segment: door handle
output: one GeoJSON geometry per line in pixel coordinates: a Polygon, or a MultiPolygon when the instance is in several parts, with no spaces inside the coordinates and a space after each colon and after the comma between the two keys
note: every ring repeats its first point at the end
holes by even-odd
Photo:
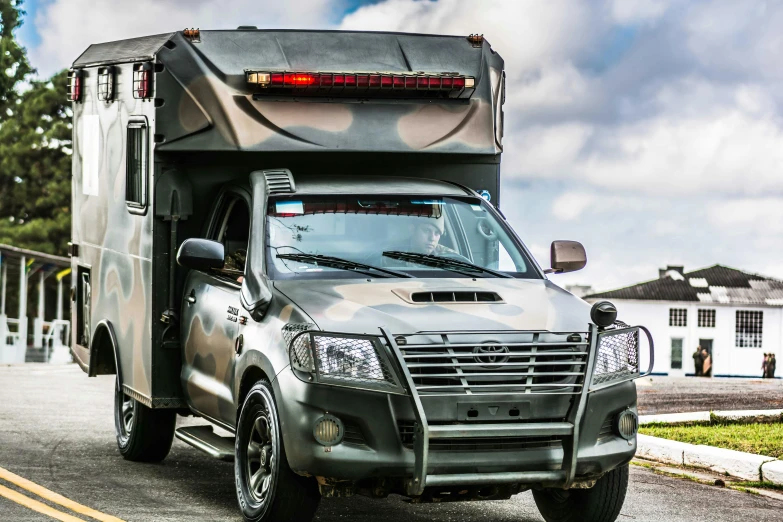
{"type": "Polygon", "coordinates": [[[196,302],[195,291],[193,290],[192,289],[188,297],[187,296],[187,300],[189,304],[193,304],[196,302]]]}

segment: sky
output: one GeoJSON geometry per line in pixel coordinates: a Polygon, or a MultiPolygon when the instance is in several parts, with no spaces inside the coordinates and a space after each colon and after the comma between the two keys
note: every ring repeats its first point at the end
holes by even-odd
{"type": "Polygon", "coordinates": [[[17,34],[42,77],[68,66],[89,44],[194,27],[217,30],[252,24],[262,28],[315,28],[398,31],[464,35],[480,32],[505,60],[507,87],[501,209],[543,267],[549,267],[549,244],[556,239],[575,239],[585,244],[589,264],[580,272],[550,276],[558,285],[583,284],[606,290],[656,278],[660,267],[683,264],[686,271],[719,264],[783,279],[783,66],[783,0],[710,0],[686,2],[681,0],[382,0],[378,1],[344,0],[26,0],[27,19],[17,34]]]}

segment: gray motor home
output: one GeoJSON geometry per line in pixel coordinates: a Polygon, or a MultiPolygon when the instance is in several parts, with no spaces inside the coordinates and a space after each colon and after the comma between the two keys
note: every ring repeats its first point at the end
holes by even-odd
{"type": "Polygon", "coordinates": [[[583,247],[574,241],[554,241],[550,269],[541,269],[499,210],[504,91],[504,61],[482,37],[322,31],[269,31],[243,27],[226,31],[189,30],[90,46],[73,64],[68,85],[74,113],[72,277],[73,353],[88,375],[116,374],[115,421],[119,451],[129,461],[161,461],[168,454],[174,436],[218,458],[234,461],[238,502],[246,521],[310,520],[322,497],[400,493],[418,502],[503,499],[530,489],[546,521],[613,521],[624,501],[637,430],[635,378],[639,377],[640,328],[621,324],[611,303],[590,306],[551,283],[546,274],[578,270],[587,263],[583,247]],[[208,425],[175,429],[177,414],[202,417],[208,425]],[[212,425],[234,436],[218,436],[212,425]]]}

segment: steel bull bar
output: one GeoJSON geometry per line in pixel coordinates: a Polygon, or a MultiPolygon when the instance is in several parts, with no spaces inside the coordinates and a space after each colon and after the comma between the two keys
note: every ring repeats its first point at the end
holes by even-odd
{"type": "MultiPolygon", "coordinates": [[[[577,457],[581,424],[590,392],[649,374],[653,366],[653,342],[649,331],[643,327],[631,327],[600,331],[597,326],[590,323],[586,341],[566,343],[548,343],[554,345],[586,346],[586,350],[578,353],[583,359],[572,360],[569,366],[580,365],[584,370],[581,381],[567,385],[575,397],[563,422],[476,424],[429,425],[419,392],[427,387],[417,386],[406,359],[416,356],[405,355],[402,351],[426,346],[399,345],[397,340],[408,336],[393,335],[385,328],[380,329],[391,350],[410,397],[416,422],[413,444],[415,459],[413,476],[406,481],[407,494],[414,496],[421,495],[426,487],[441,486],[512,484],[543,484],[566,489],[572,486],[576,477],[577,457]],[[428,460],[430,440],[455,439],[523,437],[539,437],[543,436],[562,436],[563,460],[560,470],[482,473],[428,474],[428,460]],[[606,350],[616,350],[611,341],[635,338],[637,345],[625,355],[633,359],[631,366],[619,364],[615,352],[603,352],[600,363],[603,379],[592,379],[600,347],[607,346],[606,350]],[[650,357],[648,370],[643,374],[639,374],[638,353],[639,332],[644,330],[649,342],[650,357]]],[[[461,345],[450,344],[449,337],[456,334],[477,334],[500,335],[519,334],[534,335],[532,343],[507,343],[511,346],[529,346],[528,362],[514,365],[528,367],[533,375],[537,347],[547,343],[537,343],[539,337],[553,332],[505,331],[501,332],[421,332],[407,335],[441,335],[445,347],[461,345]]],[[[530,398],[532,379],[528,379],[525,391],[514,391],[505,397],[530,398]]],[[[448,348],[454,366],[463,365],[459,358],[463,356],[448,348]]],[[[470,388],[465,379],[461,378],[464,388],[470,388]]],[[[546,388],[558,390],[558,384],[546,388]]],[[[555,352],[538,352],[551,356],[555,352]]],[[[463,374],[457,366],[457,375],[463,374]]],[[[543,390],[534,393],[549,393],[543,390]]],[[[565,373],[555,375],[577,375],[565,373]]]]}

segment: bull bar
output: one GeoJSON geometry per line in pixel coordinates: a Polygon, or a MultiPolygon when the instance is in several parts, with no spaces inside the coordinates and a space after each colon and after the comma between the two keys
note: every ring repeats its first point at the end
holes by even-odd
{"type": "MultiPolygon", "coordinates": [[[[575,482],[580,429],[589,393],[650,374],[654,363],[653,341],[650,332],[642,326],[601,330],[591,323],[585,339],[546,343],[539,340],[545,336],[575,334],[543,331],[470,331],[418,332],[414,334],[391,334],[385,327],[380,329],[383,337],[391,351],[410,398],[416,422],[413,445],[415,459],[413,477],[407,480],[405,485],[408,495],[420,496],[426,487],[439,486],[512,484],[541,484],[569,489],[575,482]],[[526,367],[526,373],[500,374],[518,377],[527,375],[523,390],[510,393],[541,394],[570,394],[576,396],[563,422],[439,425],[429,425],[420,396],[440,392],[444,394],[471,393],[471,389],[482,387],[467,382],[469,374],[463,374],[464,356],[453,349],[468,345],[450,342],[452,338],[477,334],[502,337],[510,334],[533,335],[532,342],[502,343],[512,349],[526,348],[527,363],[492,363],[496,368],[505,364],[516,367],[526,367]],[[564,453],[561,469],[549,471],[443,474],[427,474],[430,440],[439,439],[495,437],[536,437],[540,436],[562,436],[564,453]],[[397,341],[411,336],[441,336],[440,349],[446,348],[452,366],[461,381],[460,385],[430,386],[416,383],[410,367],[427,365],[423,363],[410,363],[405,360],[421,360],[421,355],[406,355],[403,351],[425,349],[434,345],[399,345],[397,341]],[[570,369],[577,367],[584,370],[575,372],[554,372],[568,382],[539,384],[535,383],[537,365],[563,365],[570,369]],[[642,331],[647,335],[649,350],[649,366],[645,373],[639,373],[639,336],[642,331]],[[540,353],[548,362],[536,362],[537,348],[547,345],[569,348],[573,351],[545,351],[540,353]],[[628,348],[627,359],[632,364],[623,364],[617,356],[616,347],[624,342],[628,348]],[[602,348],[606,349],[598,363],[602,372],[599,378],[594,378],[598,355],[602,348]],[[557,362],[557,356],[570,355],[568,362],[557,362]]],[[[497,389],[498,385],[484,385],[490,389],[497,389]]]]}

